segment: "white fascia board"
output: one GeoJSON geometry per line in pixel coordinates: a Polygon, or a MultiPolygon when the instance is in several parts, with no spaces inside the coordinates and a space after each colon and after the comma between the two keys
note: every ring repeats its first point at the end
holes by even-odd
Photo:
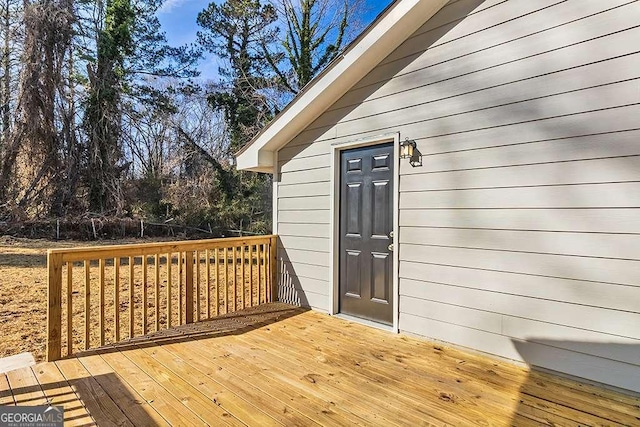
{"type": "Polygon", "coordinates": [[[340,57],[314,81],[278,116],[237,155],[237,169],[264,172],[271,172],[273,167],[274,152],[281,148],[307,127],[403,42],[438,11],[448,0],[400,0],[375,24],[340,57]]]}

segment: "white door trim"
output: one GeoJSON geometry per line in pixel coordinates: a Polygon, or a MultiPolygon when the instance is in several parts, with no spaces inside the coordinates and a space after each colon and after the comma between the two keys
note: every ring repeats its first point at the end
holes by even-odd
{"type": "Polygon", "coordinates": [[[399,145],[400,137],[399,133],[391,133],[374,137],[335,144],[331,148],[331,172],[330,201],[330,227],[331,231],[330,240],[331,255],[329,260],[330,280],[330,314],[335,315],[339,314],[339,240],[340,204],[340,151],[348,149],[394,142],[394,170],[393,177],[394,181],[393,196],[393,237],[394,251],[392,252],[393,268],[393,323],[392,330],[398,333],[399,297],[399,245],[397,245],[399,233],[399,173],[400,167],[399,160],[399,145]]]}

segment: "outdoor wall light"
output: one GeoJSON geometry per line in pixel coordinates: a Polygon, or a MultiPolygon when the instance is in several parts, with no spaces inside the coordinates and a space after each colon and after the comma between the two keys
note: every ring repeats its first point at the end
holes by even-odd
{"type": "Polygon", "coordinates": [[[404,141],[400,142],[400,158],[403,159],[410,159],[414,154],[414,150],[416,149],[416,145],[415,141],[409,140],[407,137],[404,141]]]}
{"type": "Polygon", "coordinates": [[[404,141],[400,142],[400,159],[409,159],[409,162],[412,167],[422,166],[422,156],[420,152],[417,148],[416,142],[407,138],[404,141]]]}

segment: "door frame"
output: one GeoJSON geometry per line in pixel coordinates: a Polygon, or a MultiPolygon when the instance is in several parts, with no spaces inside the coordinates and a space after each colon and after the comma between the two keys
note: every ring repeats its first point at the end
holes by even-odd
{"type": "Polygon", "coordinates": [[[331,155],[330,174],[331,178],[330,191],[330,245],[331,255],[329,259],[330,287],[330,314],[344,316],[351,320],[368,325],[395,332],[399,332],[399,243],[399,194],[399,172],[400,167],[399,150],[400,134],[396,132],[363,139],[349,141],[341,143],[335,143],[331,145],[331,155]],[[340,194],[341,166],[340,155],[342,151],[355,148],[373,146],[393,142],[394,157],[393,186],[393,241],[394,249],[392,253],[392,264],[393,326],[389,326],[351,316],[341,315],[339,311],[339,275],[340,211],[340,194]]]}

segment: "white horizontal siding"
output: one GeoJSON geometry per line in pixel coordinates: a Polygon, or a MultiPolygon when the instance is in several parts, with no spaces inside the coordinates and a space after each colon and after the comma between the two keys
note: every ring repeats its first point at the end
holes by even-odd
{"type": "Polygon", "coordinates": [[[323,167],[315,169],[306,169],[298,171],[288,171],[288,173],[281,173],[280,180],[279,179],[280,186],[304,184],[307,183],[330,182],[330,172],[328,168],[323,166],[323,167]]]}
{"type": "Polygon", "coordinates": [[[461,288],[480,289],[484,291],[577,304],[587,306],[640,313],[640,308],[638,302],[639,287],[590,281],[536,275],[475,268],[404,261],[400,263],[400,278],[418,281],[428,281],[461,288]]]}
{"type": "Polygon", "coordinates": [[[292,264],[297,264],[297,263],[324,267],[329,265],[329,253],[287,248],[286,250],[280,250],[279,255],[282,260],[289,262],[292,264]]]}
{"type": "Polygon", "coordinates": [[[499,208],[503,209],[562,208],[640,208],[640,182],[613,183],[573,185],[514,187],[499,188],[433,191],[428,191],[413,193],[400,193],[400,209],[458,209],[499,208]]]}
{"type": "MultiPolygon", "coordinates": [[[[292,263],[288,261],[282,261],[282,267],[283,271],[287,271],[291,274],[298,277],[302,277],[326,281],[328,282],[329,278],[329,268],[325,266],[312,265],[300,263],[292,263]]],[[[281,253],[279,250],[279,257],[281,253]]]]}
{"type": "MultiPolygon", "coordinates": [[[[430,141],[421,142],[421,150],[423,150],[423,166],[419,168],[414,168],[404,162],[401,166],[402,175],[408,175],[438,172],[461,171],[473,169],[492,168],[504,166],[525,166],[547,164],[554,164],[559,168],[564,167],[566,162],[630,157],[629,161],[633,162],[638,153],[637,142],[640,138],[640,129],[631,130],[607,132],[584,136],[534,141],[523,141],[505,145],[494,145],[486,147],[472,147],[443,152],[441,146],[430,141]]],[[[496,138],[503,139],[502,135],[496,135],[496,138]]],[[[624,163],[626,167],[626,160],[619,160],[624,163]]],[[[592,167],[589,171],[597,172],[592,167]]],[[[480,139],[486,141],[485,137],[480,139]]]]}
{"type": "MultiPolygon", "coordinates": [[[[441,48],[424,51],[424,46],[428,46],[426,40],[414,39],[405,44],[407,52],[400,60],[379,66],[370,73],[346,96],[362,96],[362,92],[371,92],[376,89],[380,88],[371,98],[387,95],[399,90],[407,89],[406,79],[412,78],[414,82],[411,87],[440,82],[439,76],[445,77],[448,73],[450,79],[459,76],[465,77],[472,73],[481,73],[487,70],[510,65],[516,62],[538,57],[539,61],[545,61],[543,55],[562,50],[565,54],[572,58],[573,50],[583,48],[603,37],[614,37],[617,31],[635,27],[634,3],[623,0],[605,2],[590,0],[582,2],[564,2],[562,13],[556,14],[547,13],[538,15],[539,21],[525,33],[521,35],[522,22],[514,22],[496,26],[490,29],[497,39],[493,42],[481,37],[470,37],[462,43],[452,43],[445,49],[441,48]],[[393,82],[387,83],[390,74],[394,74],[393,82]],[[581,11],[585,4],[590,10],[581,11]],[[456,68],[462,72],[455,73],[456,68]],[[427,67],[431,70],[423,72],[427,67]],[[546,22],[554,23],[547,26],[546,22]]],[[[339,108],[349,104],[351,99],[344,97],[342,101],[338,101],[333,108],[339,108]]],[[[620,46],[611,46],[614,54],[620,46]]],[[[628,42],[622,44],[629,51],[628,42]]],[[[478,14],[476,18],[481,19],[482,14],[478,14]]],[[[501,6],[509,8],[509,3],[501,6]]],[[[462,28],[466,23],[457,27],[462,28]]]]}
{"type": "Polygon", "coordinates": [[[326,224],[292,223],[284,223],[280,222],[278,228],[279,234],[283,236],[313,237],[329,239],[330,230],[330,226],[326,224]]]}
{"type": "MultiPolygon", "coordinates": [[[[552,340],[557,342],[557,346],[570,350],[583,352],[589,346],[585,343],[597,344],[592,346],[592,350],[586,350],[593,354],[621,362],[640,365],[640,353],[630,353],[625,350],[626,346],[640,345],[640,340],[631,338],[619,337],[613,338],[609,335],[585,329],[563,326],[556,323],[552,323],[488,311],[478,308],[469,308],[463,306],[411,297],[403,297],[401,301],[405,312],[414,313],[423,317],[506,336],[521,340],[535,339],[539,336],[545,336],[545,340],[552,340]],[[613,345],[608,349],[604,344],[612,344],[612,340],[618,345],[613,345]]],[[[475,297],[469,294],[468,298],[475,297]]]]}
{"type": "Polygon", "coordinates": [[[327,253],[330,251],[330,246],[329,239],[325,238],[319,238],[298,236],[294,235],[290,236],[280,234],[279,239],[279,247],[283,249],[296,249],[313,251],[327,253]]]}
{"type": "Polygon", "coordinates": [[[605,208],[591,209],[532,209],[520,208],[518,209],[459,209],[454,211],[438,209],[405,209],[400,211],[400,226],[466,229],[493,229],[565,232],[608,233],[640,235],[640,216],[636,208],[622,209],[609,209],[605,208]]]}
{"type": "Polygon", "coordinates": [[[294,223],[317,224],[329,224],[330,212],[327,208],[323,210],[316,210],[306,211],[302,210],[298,211],[294,210],[283,210],[279,212],[278,220],[283,223],[294,223]]]}
{"type": "Polygon", "coordinates": [[[583,112],[617,107],[621,105],[632,105],[640,102],[637,92],[639,80],[631,80],[599,87],[592,87],[575,92],[564,93],[521,101],[510,104],[501,103],[497,106],[491,106],[481,110],[476,109],[459,111],[459,103],[452,101],[443,106],[432,105],[428,108],[420,106],[408,108],[402,111],[396,111],[345,123],[338,122],[337,128],[339,136],[355,136],[365,132],[380,132],[388,131],[394,127],[419,123],[430,128],[446,130],[454,118],[458,133],[477,129],[479,123],[490,123],[492,127],[512,125],[532,121],[541,120],[583,112]]]}
{"type": "Polygon", "coordinates": [[[327,284],[328,270],[326,267],[321,267],[295,262],[290,262],[287,257],[282,256],[282,249],[277,250],[281,261],[279,267],[279,277],[278,300],[292,304],[304,306],[327,312],[329,309],[328,282],[327,284]]]}
{"type": "MultiPolygon", "coordinates": [[[[403,284],[403,290],[400,302],[405,311],[418,314],[422,312],[436,319],[453,323],[460,322],[465,326],[473,326],[490,332],[503,333],[504,317],[515,317],[599,333],[599,342],[605,342],[614,339],[618,342],[626,342],[640,344],[640,314],[560,302],[491,292],[475,289],[453,287],[436,283],[405,280],[403,284]],[[464,309],[470,309],[484,318],[472,318],[464,313],[464,309]],[[436,313],[433,307],[428,306],[433,303],[446,306],[436,313]],[[615,336],[611,335],[612,330],[617,332],[615,336]]],[[[640,363],[640,353],[628,359],[640,363]]],[[[581,335],[576,331],[575,340],[582,341],[581,335]]]]}
{"type": "Polygon", "coordinates": [[[584,257],[630,259],[640,262],[640,236],[631,234],[587,233],[553,232],[518,230],[456,229],[446,228],[412,227],[406,226],[401,228],[399,240],[401,244],[441,246],[516,252],[525,252],[556,255],[567,255],[584,257]]]}
{"type": "MultiPolygon", "coordinates": [[[[529,364],[544,367],[578,377],[582,377],[630,390],[637,390],[640,383],[640,371],[638,365],[614,361],[608,358],[591,355],[587,353],[568,350],[558,347],[558,343],[553,340],[537,339],[541,342],[526,340],[521,340],[507,336],[410,314],[405,312],[400,312],[400,326],[403,331],[421,335],[426,335],[437,340],[454,343],[490,354],[498,353],[504,357],[519,360],[526,360],[529,364]]],[[[627,352],[637,352],[637,345],[626,345],[627,352]]],[[[608,344],[600,344],[606,350],[608,344]]]]}
{"type": "MultiPolygon", "coordinates": [[[[411,90],[413,96],[408,97],[404,91],[384,96],[385,100],[396,110],[417,106],[441,103],[446,100],[454,102],[464,102],[466,109],[485,108],[500,104],[565,92],[637,77],[637,69],[631,67],[639,61],[637,53],[629,54],[628,50],[612,51],[607,47],[616,41],[605,38],[593,42],[568,56],[565,52],[554,52],[546,57],[520,61],[501,68],[487,70],[466,84],[458,79],[451,79],[450,73],[443,74],[443,81],[437,84],[438,90],[434,90],[434,83],[411,90]],[[618,67],[615,66],[626,62],[630,66],[618,67]],[[606,71],[606,78],[601,77],[606,71]]],[[[351,106],[335,110],[322,118],[323,122],[315,122],[318,127],[329,124],[332,118],[339,118],[343,123],[381,114],[372,99],[355,109],[351,106]]],[[[612,37],[621,39],[625,37],[638,37],[640,30],[636,29],[612,37]]]]}
{"type": "Polygon", "coordinates": [[[329,196],[315,196],[311,197],[307,196],[283,198],[279,196],[278,203],[278,209],[281,211],[313,211],[326,210],[329,205],[329,196]]]}
{"type": "Polygon", "coordinates": [[[331,145],[393,132],[417,142],[424,166],[413,168],[405,161],[400,161],[400,233],[398,240],[400,263],[400,329],[640,392],[640,193],[640,46],[640,3],[624,0],[598,1],[459,0],[451,2],[278,153],[278,209],[283,285],[292,301],[329,311],[330,166],[331,145]]]}
{"type": "Polygon", "coordinates": [[[629,260],[568,256],[564,255],[532,253],[466,248],[402,244],[400,248],[400,261],[425,262],[434,264],[459,266],[469,268],[518,273],[578,280],[610,283],[634,286],[640,288],[640,262],[629,260]]]}
{"type": "MultiPolygon", "coordinates": [[[[417,192],[439,190],[472,189],[540,186],[632,182],[640,182],[640,155],[622,157],[529,165],[495,166],[491,167],[468,169],[456,169],[465,167],[454,161],[448,163],[446,158],[438,164],[445,168],[449,165],[453,170],[420,174],[415,174],[402,176],[400,183],[401,192],[417,192]]],[[[475,153],[480,158],[486,153],[475,153]]],[[[433,159],[429,159],[430,165],[433,159]]]]}

